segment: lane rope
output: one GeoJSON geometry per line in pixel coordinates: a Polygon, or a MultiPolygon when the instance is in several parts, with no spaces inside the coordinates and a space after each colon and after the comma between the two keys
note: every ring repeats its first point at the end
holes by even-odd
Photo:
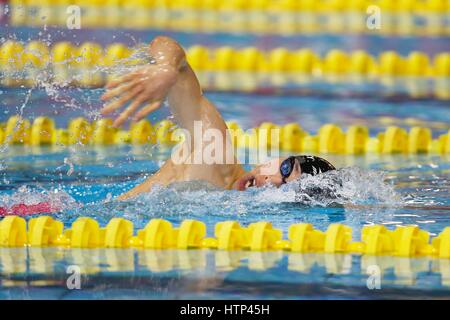
{"type": "Polygon", "coordinates": [[[273,227],[271,223],[266,221],[251,223],[246,227],[240,225],[239,221],[226,221],[216,223],[213,237],[208,237],[206,224],[200,221],[188,219],[181,222],[178,227],[174,227],[171,222],[163,219],[151,219],[144,228],[134,232],[134,227],[131,221],[121,218],[112,218],[104,228],[95,219],[88,217],[79,217],[72,223],[71,228],[64,229],[63,223],[49,216],[41,216],[27,221],[22,217],[10,215],[3,218],[0,222],[0,247],[16,247],[27,246],[34,247],[57,246],[76,248],[124,248],[131,247],[153,249],[195,249],[204,248],[224,250],[274,251],[281,250],[302,253],[312,252],[325,253],[350,253],[410,257],[425,256],[450,259],[450,227],[446,227],[439,235],[431,238],[429,232],[422,230],[417,226],[399,226],[394,230],[389,230],[383,225],[367,225],[362,228],[359,241],[352,240],[352,227],[332,222],[325,231],[315,229],[313,225],[308,223],[297,223],[290,226],[286,233],[288,238],[283,238],[283,231],[273,227]]]}
{"type": "MultiPolygon", "coordinates": [[[[112,0],[91,2],[81,1],[71,1],[70,4],[77,5],[83,13],[83,28],[115,28],[122,27],[140,30],[149,30],[147,29],[199,32],[247,32],[261,34],[281,34],[285,35],[301,33],[370,33],[394,35],[423,35],[427,36],[448,35],[449,27],[448,14],[450,7],[447,0],[410,0],[406,1],[386,0],[359,0],[355,1],[337,0],[312,0],[308,1],[288,0],[275,1],[265,0],[230,0],[226,1],[216,0],[195,0],[187,1],[165,0],[161,1],[133,0],[119,2],[112,0]],[[383,17],[383,28],[371,30],[367,26],[367,18],[379,9],[383,17]]],[[[66,10],[69,4],[64,2],[57,6],[49,2],[40,3],[16,0],[11,2],[10,23],[14,26],[24,26],[41,27],[45,25],[67,27],[67,15],[66,10]]]]}
{"type": "MultiPolygon", "coordinates": [[[[268,122],[261,123],[258,127],[244,130],[234,120],[227,123],[231,140],[236,150],[242,149],[277,148],[282,151],[356,155],[365,154],[450,154],[450,131],[433,138],[432,130],[422,125],[416,125],[407,130],[401,127],[393,125],[388,126],[385,131],[370,137],[368,127],[360,125],[352,125],[345,131],[336,124],[326,124],[319,128],[318,133],[314,135],[307,132],[297,123],[290,123],[283,125],[278,125],[268,122]]],[[[131,125],[128,130],[112,128],[112,120],[107,118],[92,122],[80,117],[71,119],[67,128],[56,128],[54,120],[48,117],[37,117],[32,122],[19,116],[11,116],[6,123],[0,126],[0,142],[12,145],[38,146],[51,145],[102,145],[127,144],[138,145],[147,144],[174,145],[184,139],[176,133],[176,125],[168,119],[153,124],[145,119],[131,125]]]]}

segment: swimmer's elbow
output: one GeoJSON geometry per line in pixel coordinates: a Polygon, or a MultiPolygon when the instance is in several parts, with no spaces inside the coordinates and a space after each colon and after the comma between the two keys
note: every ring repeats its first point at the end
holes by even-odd
{"type": "Polygon", "coordinates": [[[131,192],[132,190],[129,191],[123,194],[118,197],[117,196],[117,200],[122,201],[124,201],[134,197],[135,196],[137,195],[133,192],[131,192]]]}
{"type": "Polygon", "coordinates": [[[149,178],[144,182],[138,185],[132,189],[118,197],[117,200],[121,201],[130,199],[135,197],[143,193],[149,192],[156,181],[157,173],[149,178]]]}
{"type": "Polygon", "coordinates": [[[143,185],[141,184],[128,191],[129,192],[124,193],[117,198],[117,200],[121,201],[128,200],[135,197],[141,193],[145,192],[143,189],[143,185]]]}

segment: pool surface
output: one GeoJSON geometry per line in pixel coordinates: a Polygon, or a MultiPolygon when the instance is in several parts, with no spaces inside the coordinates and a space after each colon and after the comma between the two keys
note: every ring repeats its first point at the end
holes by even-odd
{"type": "MultiPolygon", "coordinates": [[[[450,164],[446,155],[400,155],[328,156],[342,171],[338,174],[347,179],[337,199],[318,199],[313,203],[299,203],[295,196],[295,186],[286,185],[279,189],[268,188],[249,190],[244,192],[207,189],[200,183],[183,184],[154,190],[133,200],[117,202],[114,198],[142,181],[156,170],[170,154],[170,150],[151,145],[139,146],[120,145],[108,147],[79,146],[26,148],[19,146],[3,146],[0,163],[0,200],[5,203],[29,202],[47,200],[60,204],[64,209],[54,215],[68,226],[79,216],[91,216],[104,225],[113,217],[123,217],[134,222],[136,228],[143,228],[151,218],[162,217],[177,225],[184,219],[192,218],[206,222],[209,233],[218,221],[236,220],[243,224],[265,220],[284,230],[295,222],[310,222],[318,229],[325,230],[330,223],[339,222],[353,227],[354,239],[365,224],[384,224],[390,229],[400,225],[415,224],[435,236],[450,223],[449,173],[450,164]]],[[[203,299],[242,298],[246,299],[389,298],[450,298],[450,268],[448,260],[421,258],[416,259],[332,254],[292,254],[277,252],[218,252],[206,250],[181,251],[171,250],[166,251],[123,249],[62,249],[46,248],[14,249],[2,248],[0,255],[1,288],[0,298],[98,299],[115,298],[161,299],[172,298],[203,299]],[[68,290],[64,284],[68,276],[65,268],[74,263],[84,270],[81,290],[68,290]],[[381,290],[369,290],[367,286],[367,266],[373,264],[384,266],[381,290]]],[[[410,115],[417,121],[431,124],[435,133],[449,131],[450,112],[444,102],[411,100],[400,103],[378,99],[349,98],[336,100],[321,96],[316,97],[233,95],[211,92],[208,97],[215,102],[227,120],[236,120],[246,129],[268,120],[279,124],[295,121],[311,132],[320,125],[333,121],[345,126],[356,122],[370,126],[371,136],[384,128],[386,122],[410,115]]],[[[69,119],[79,115],[88,116],[94,114],[100,90],[83,90],[83,98],[93,102],[84,109],[60,109],[54,101],[54,117],[59,127],[66,126],[69,119]]],[[[36,89],[23,112],[29,119],[45,111],[46,94],[36,89]]],[[[17,105],[27,91],[23,89],[2,89],[8,105],[17,105]]],[[[166,107],[150,117],[152,122],[168,116],[166,107]]],[[[15,108],[6,108],[2,115],[3,121],[16,112],[15,108]]]]}
{"type": "MultiPolygon", "coordinates": [[[[103,227],[112,217],[123,217],[133,222],[136,229],[143,228],[151,218],[161,217],[178,226],[184,218],[202,220],[207,226],[210,236],[217,221],[236,220],[243,225],[259,221],[268,221],[285,232],[291,223],[310,222],[319,230],[326,230],[331,223],[342,223],[353,228],[353,238],[357,241],[362,227],[369,224],[382,224],[392,230],[397,226],[413,224],[435,236],[450,224],[450,155],[425,154],[393,155],[368,154],[359,156],[324,155],[340,169],[336,174],[345,182],[336,190],[337,198],[315,198],[308,202],[298,200],[298,185],[290,184],[277,188],[250,189],[244,192],[219,190],[198,182],[173,185],[167,188],[157,188],[132,200],[117,202],[114,198],[140,183],[159,168],[170,155],[170,150],[161,146],[143,145],[29,147],[0,145],[0,204],[51,202],[62,209],[53,215],[68,227],[80,216],[94,217],[103,227]]],[[[274,252],[183,250],[24,248],[0,248],[0,299],[341,299],[450,298],[450,259],[359,256],[348,254],[302,254],[274,252]],[[69,290],[67,267],[74,265],[81,268],[81,290],[69,290]],[[382,272],[381,289],[370,289],[369,266],[378,266],[382,272]]],[[[356,85],[327,83],[300,91],[268,91],[253,93],[209,91],[205,93],[218,107],[226,121],[235,121],[245,129],[255,127],[265,121],[281,124],[296,122],[313,135],[325,123],[334,123],[345,129],[354,124],[366,125],[373,137],[391,124],[404,128],[420,125],[433,129],[433,139],[450,130],[450,102],[427,95],[415,98],[401,91],[385,93],[385,88],[363,83],[356,85]]],[[[372,54],[394,49],[403,54],[417,49],[431,54],[450,50],[449,43],[445,38],[393,37],[335,35],[300,36],[294,37],[202,34],[198,35],[170,32],[182,45],[202,44],[212,46],[232,45],[236,47],[251,45],[267,50],[282,45],[289,48],[309,47],[321,53],[337,47],[347,50],[365,49],[372,54]]],[[[30,119],[43,115],[54,118],[57,128],[66,127],[70,120],[81,115],[90,121],[99,119],[101,89],[60,88],[50,86],[46,88],[0,88],[0,124],[16,113],[30,119]]],[[[20,39],[44,38],[51,33],[53,43],[70,37],[77,43],[90,39],[105,44],[120,40],[129,45],[150,40],[157,33],[122,30],[112,37],[109,29],[88,32],[51,30],[39,34],[37,29],[2,27],[4,32],[20,39]]],[[[147,118],[153,123],[169,116],[168,107],[164,106],[147,118]]],[[[323,184],[322,178],[314,177],[308,184],[323,184]]]]}

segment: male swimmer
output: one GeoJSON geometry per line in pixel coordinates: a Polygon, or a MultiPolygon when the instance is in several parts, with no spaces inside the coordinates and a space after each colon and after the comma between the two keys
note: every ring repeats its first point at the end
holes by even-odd
{"type": "MultiPolygon", "coordinates": [[[[114,80],[110,81],[106,86],[106,91],[101,100],[109,101],[102,110],[102,115],[108,115],[122,108],[125,104],[130,103],[114,121],[114,126],[119,127],[130,117],[134,121],[138,121],[160,107],[167,97],[169,106],[177,124],[188,132],[191,138],[195,136],[194,129],[194,123],[198,121],[202,122],[202,130],[212,129],[219,130],[224,138],[222,144],[225,149],[227,133],[227,126],[216,108],[203,94],[198,79],[186,60],[185,52],[177,42],[171,38],[159,36],[155,38],[148,47],[148,53],[151,58],[148,64],[114,80]]],[[[155,185],[167,185],[174,182],[200,180],[208,182],[218,187],[228,189],[245,190],[250,187],[259,187],[270,184],[278,187],[285,183],[298,179],[304,173],[313,175],[336,169],[329,162],[321,158],[312,156],[294,156],[275,159],[267,163],[258,166],[247,173],[237,161],[227,162],[224,154],[224,160],[211,164],[176,163],[171,159],[167,160],[157,172],[141,184],[119,197],[122,201],[148,191],[155,185]]]]}

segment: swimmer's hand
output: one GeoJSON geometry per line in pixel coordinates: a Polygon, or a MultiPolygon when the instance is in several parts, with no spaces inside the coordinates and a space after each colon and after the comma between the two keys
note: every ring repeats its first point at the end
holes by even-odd
{"type": "Polygon", "coordinates": [[[171,39],[164,37],[158,37],[153,40],[149,46],[149,53],[151,57],[149,64],[107,83],[106,87],[107,91],[103,95],[101,99],[108,102],[101,111],[102,115],[107,115],[123,107],[129,102],[129,106],[121,112],[119,116],[114,120],[113,126],[120,127],[127,119],[131,117],[133,121],[139,121],[153,111],[159,108],[169,91],[176,81],[180,68],[184,59],[184,51],[171,39]]]}

